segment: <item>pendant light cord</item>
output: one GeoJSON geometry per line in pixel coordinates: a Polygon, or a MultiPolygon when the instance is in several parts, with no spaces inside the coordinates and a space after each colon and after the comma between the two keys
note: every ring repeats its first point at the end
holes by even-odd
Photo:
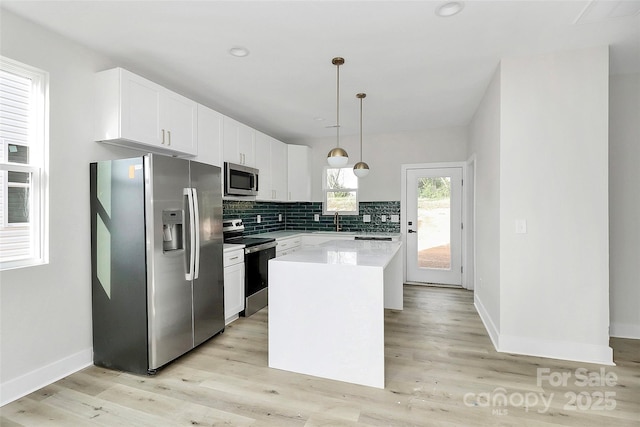
{"type": "Polygon", "coordinates": [[[363,120],[363,97],[360,97],[360,159],[361,163],[363,158],[362,154],[363,146],[362,142],[363,128],[362,124],[363,120]]]}
{"type": "Polygon", "coordinates": [[[340,64],[338,64],[340,63],[336,64],[337,68],[337,82],[336,89],[337,97],[336,95],[337,104],[336,113],[337,111],[336,118],[337,139],[337,143],[336,146],[339,147],[340,139],[340,125],[339,120],[340,114],[340,104],[339,100],[340,92],[340,64]]]}

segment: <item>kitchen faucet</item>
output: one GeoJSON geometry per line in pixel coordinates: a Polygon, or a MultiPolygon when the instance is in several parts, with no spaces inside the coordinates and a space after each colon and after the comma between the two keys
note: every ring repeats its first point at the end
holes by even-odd
{"type": "Polygon", "coordinates": [[[334,223],[336,226],[336,232],[340,231],[341,229],[341,227],[339,225],[339,212],[335,212],[334,219],[334,223]]]}

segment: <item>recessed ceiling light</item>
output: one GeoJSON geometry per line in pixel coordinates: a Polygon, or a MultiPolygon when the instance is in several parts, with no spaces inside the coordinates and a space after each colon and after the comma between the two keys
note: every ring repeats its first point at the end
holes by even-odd
{"type": "Polygon", "coordinates": [[[249,50],[243,47],[234,47],[229,50],[229,54],[230,54],[236,57],[245,57],[249,55],[249,50]]]}
{"type": "Polygon", "coordinates": [[[460,12],[464,7],[464,3],[460,2],[449,2],[439,6],[436,10],[436,14],[441,17],[449,17],[454,15],[460,12]]]}

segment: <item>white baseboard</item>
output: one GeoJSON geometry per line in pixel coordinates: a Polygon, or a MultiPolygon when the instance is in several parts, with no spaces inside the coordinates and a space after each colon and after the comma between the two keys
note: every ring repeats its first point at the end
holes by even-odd
{"type": "Polygon", "coordinates": [[[510,353],[541,357],[590,363],[613,366],[615,365],[613,361],[613,350],[607,345],[597,345],[563,341],[551,341],[519,336],[513,336],[501,334],[499,340],[500,345],[498,349],[499,352],[510,353]]]}
{"type": "Polygon", "coordinates": [[[42,367],[16,378],[0,384],[0,406],[7,404],[71,374],[93,364],[93,349],[89,348],[42,367]]]}
{"type": "Polygon", "coordinates": [[[498,350],[499,346],[499,332],[493,320],[479,298],[477,293],[474,293],[474,306],[479,315],[492,342],[495,349],[498,350]]]}
{"type": "MultiPolygon", "coordinates": [[[[499,352],[541,357],[565,360],[569,360],[613,366],[613,350],[607,345],[602,346],[582,343],[553,341],[535,339],[527,337],[511,336],[500,333],[493,320],[484,306],[476,293],[474,296],[474,305],[497,352],[499,352]]],[[[614,331],[613,324],[611,330],[614,331]]]]}
{"type": "Polygon", "coordinates": [[[610,336],[619,338],[640,339],[640,324],[635,324],[623,323],[615,322],[610,324],[610,336]]]}

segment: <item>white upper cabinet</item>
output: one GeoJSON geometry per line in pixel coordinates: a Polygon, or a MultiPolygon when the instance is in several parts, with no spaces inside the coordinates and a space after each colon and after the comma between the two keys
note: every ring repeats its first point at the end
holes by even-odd
{"type": "Polygon", "coordinates": [[[256,166],[259,170],[259,190],[256,197],[258,200],[281,201],[288,201],[287,188],[287,145],[261,132],[256,131],[255,136],[255,148],[256,166]]]}
{"type": "Polygon", "coordinates": [[[97,73],[95,91],[96,120],[95,125],[95,140],[112,143],[133,148],[171,154],[192,156],[197,154],[197,103],[122,68],[117,68],[97,73]]]}
{"type": "Polygon", "coordinates": [[[160,101],[160,124],[162,132],[166,132],[164,143],[171,150],[192,155],[197,155],[198,151],[197,146],[197,103],[178,94],[168,91],[162,91],[160,101]]]}
{"type": "Polygon", "coordinates": [[[259,171],[258,188],[258,192],[256,196],[257,200],[273,200],[272,183],[271,158],[271,150],[270,137],[261,132],[255,132],[255,152],[256,162],[255,166],[259,171]]]}
{"type": "Polygon", "coordinates": [[[223,121],[223,161],[253,167],[255,167],[255,155],[254,140],[255,130],[231,118],[224,116],[223,121]]]}
{"type": "Polygon", "coordinates": [[[287,145],[288,155],[288,201],[311,201],[311,150],[308,146],[292,145],[287,145]]]}
{"type": "Polygon", "coordinates": [[[288,161],[287,163],[288,155],[287,144],[272,138],[271,145],[271,172],[272,188],[274,200],[281,201],[288,201],[288,161]]]}
{"type": "Polygon", "coordinates": [[[209,108],[199,104],[197,107],[198,118],[197,123],[197,132],[198,154],[195,160],[220,167],[222,167],[222,137],[223,115],[209,108]]]}

